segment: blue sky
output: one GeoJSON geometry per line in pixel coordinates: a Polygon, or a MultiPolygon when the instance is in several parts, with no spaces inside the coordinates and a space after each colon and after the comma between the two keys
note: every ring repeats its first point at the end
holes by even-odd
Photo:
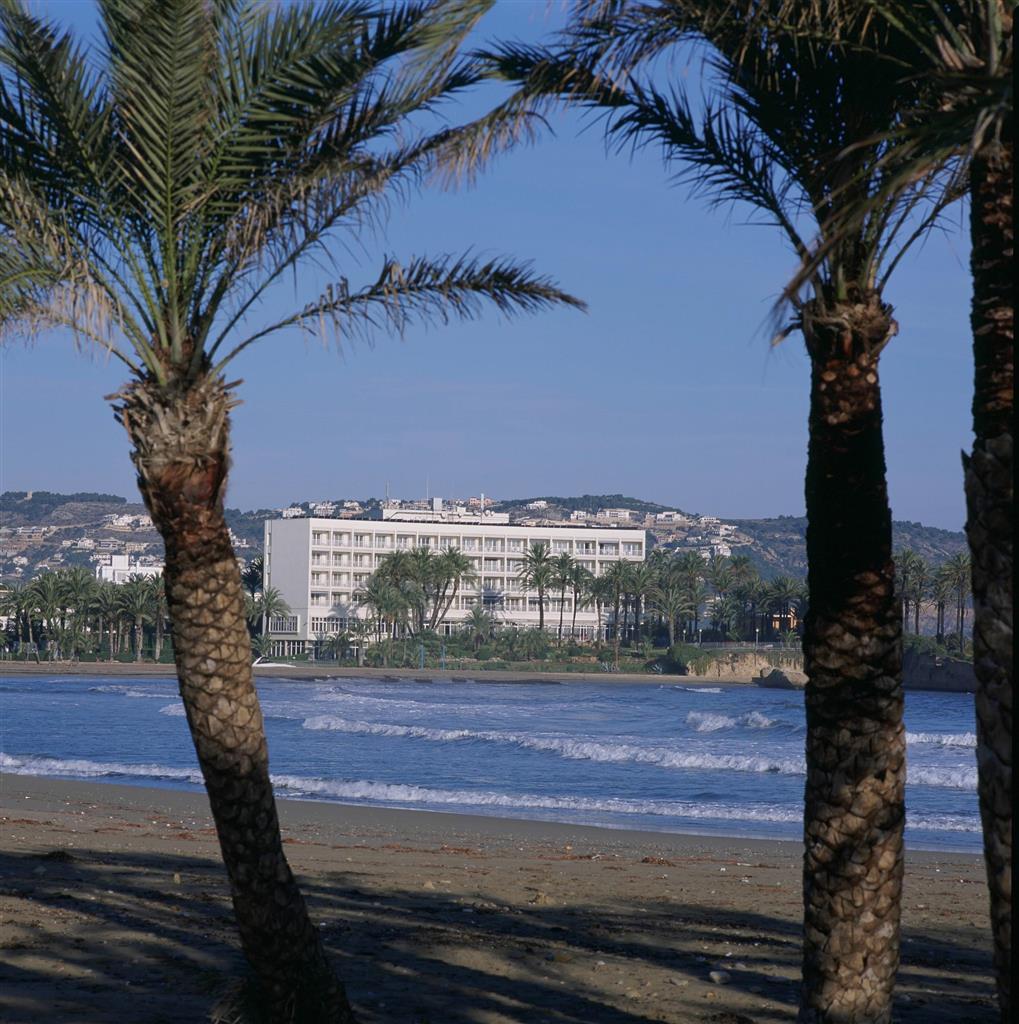
{"type": "MultiPolygon", "coordinates": [[[[274,339],[242,356],[234,372],[245,381],[234,423],[234,469],[227,503],[244,508],[274,506],[294,500],[369,495],[419,496],[484,493],[496,496],[622,492],[706,514],[747,517],[802,513],[809,368],[798,337],[771,350],[765,330],[771,305],[794,263],[774,229],[746,224],[748,211],[712,212],[670,181],[656,152],[608,156],[599,132],[568,113],[555,120],[555,137],[501,158],[469,192],[427,192],[394,209],[384,237],[372,241],[351,276],[369,276],[385,252],[404,257],[473,250],[528,259],[590,305],[588,314],[562,310],[507,322],[493,313],[472,324],[409,330],[403,340],[382,337],[339,353],[297,335],[274,339]]],[[[972,372],[968,328],[968,249],[960,206],[947,228],[904,259],[886,291],[901,327],[882,359],[889,486],[895,517],[958,530],[965,520],[959,450],[968,448],[972,372]]],[[[103,399],[125,380],[120,367],[100,354],[76,353],[66,337],[52,335],[0,355],[0,489],[105,490],[135,497],[126,438],[103,399]]],[[[547,0],[501,0],[482,34],[534,39],[551,24],[547,0]]],[[[62,20],[87,28],[92,17],[89,3],[51,0],[43,6],[62,20]]],[[[271,301],[302,304],[313,296],[286,289],[271,301]]]]}

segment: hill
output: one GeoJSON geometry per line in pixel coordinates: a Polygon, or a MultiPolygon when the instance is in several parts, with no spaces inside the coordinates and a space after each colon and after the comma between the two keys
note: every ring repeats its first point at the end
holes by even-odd
{"type": "MultiPolygon", "coordinates": [[[[162,557],[162,542],[151,526],[111,526],[107,517],[145,516],[142,504],[114,495],[86,492],[70,494],[38,491],[0,494],[0,575],[26,578],[43,568],[79,563],[89,565],[99,551],[128,550],[157,559],[162,557]]],[[[803,517],[727,520],[689,513],[622,494],[578,495],[509,499],[494,504],[497,510],[509,512],[512,520],[536,514],[532,503],[545,502],[537,511],[541,518],[559,522],[577,511],[593,516],[602,508],[630,509],[634,516],[624,525],[647,528],[651,545],[679,551],[715,552],[748,555],[766,579],[782,573],[802,578],[806,574],[805,521],[803,517]],[[675,513],[659,520],[660,513],[675,513]]],[[[966,548],[965,534],[904,521],[893,523],[895,548],[910,547],[935,566],[966,548]]],[[[226,509],[226,521],[242,546],[238,553],[249,559],[261,551],[264,520],[277,517],[280,510],[265,508],[254,510],[226,509]]],[[[366,509],[378,502],[365,502],[366,509]]]]}
{"type": "MultiPolygon", "coordinates": [[[[728,520],[752,543],[739,551],[749,555],[763,576],[786,574],[805,578],[807,570],[805,538],[806,530],[806,517],[781,516],[776,518],[755,520],[728,520]]],[[[939,565],[967,547],[965,534],[906,521],[895,521],[893,525],[893,549],[911,548],[932,565],[939,565]]]]}

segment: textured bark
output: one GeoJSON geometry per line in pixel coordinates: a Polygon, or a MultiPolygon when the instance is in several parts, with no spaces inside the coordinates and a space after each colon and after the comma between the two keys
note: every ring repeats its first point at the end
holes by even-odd
{"type": "Polygon", "coordinates": [[[893,986],[898,966],[903,846],[905,759],[901,657],[902,608],[896,596],[891,549],[891,518],[886,489],[878,358],[895,329],[890,310],[873,294],[823,310],[811,303],[804,312],[804,334],[812,364],[810,432],[806,488],[809,605],[804,634],[807,721],[805,815],[803,988],[799,1020],[806,1023],[890,1022],[893,986]]]}
{"type": "Polygon", "coordinates": [[[260,984],[258,1004],[269,1022],[348,1022],[354,1020],[341,985],[327,963],[324,950],[284,854],[269,773],[267,744],[253,677],[240,574],[223,515],[223,498],[229,461],[229,398],[220,379],[207,379],[197,386],[167,394],[146,382],[132,385],[120,395],[116,411],[133,443],[140,490],[166,546],[166,590],[180,691],[208,794],[229,879],[242,946],[260,984]]]}
{"type": "Polygon", "coordinates": [[[1012,170],[1013,147],[1011,141],[988,147],[977,154],[972,164],[971,261],[974,290],[971,319],[974,338],[975,384],[973,405],[974,443],[972,454],[964,459],[968,538],[971,554],[974,619],[974,662],[976,678],[978,788],[990,898],[996,975],[1002,1022],[1010,1021],[1011,897],[1012,868],[1013,552],[1013,343],[1014,339],[1012,170]]]}

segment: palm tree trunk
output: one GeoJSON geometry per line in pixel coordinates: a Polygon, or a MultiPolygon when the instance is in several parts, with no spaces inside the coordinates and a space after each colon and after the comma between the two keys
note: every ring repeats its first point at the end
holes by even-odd
{"type": "Polygon", "coordinates": [[[565,594],[566,590],[563,586],[560,591],[560,611],[557,641],[557,645],[561,648],[563,635],[564,610],[565,604],[565,594]]]}
{"type": "Polygon", "coordinates": [[[889,308],[874,294],[821,311],[811,302],[804,309],[804,335],[812,365],[810,432],[806,485],[808,575],[810,598],[803,643],[807,676],[807,771],[805,813],[803,988],[799,1020],[805,1024],[887,1024],[891,1019],[892,992],[898,966],[903,849],[905,749],[901,668],[902,605],[897,596],[891,550],[891,517],[886,490],[878,356],[896,328],[889,308]]]}
{"type": "Polygon", "coordinates": [[[1005,143],[977,152],[971,167],[971,261],[974,290],[971,319],[974,338],[975,384],[973,405],[974,443],[972,454],[964,459],[968,539],[970,548],[974,615],[973,640],[976,693],[978,787],[990,897],[996,979],[1002,1023],[1010,1020],[1012,801],[1013,623],[1013,439],[1012,435],[1014,322],[1012,262],[1014,243],[1012,201],[1013,145],[1010,137],[1005,143]]]}
{"type": "Polygon", "coordinates": [[[154,383],[134,384],[121,393],[117,414],[131,438],[141,493],[165,544],[167,597],[179,686],[206,787],[230,884],[242,945],[261,986],[260,1001],[270,1022],[350,1022],[354,1019],[341,984],[332,971],[284,853],[269,772],[267,744],[251,667],[251,654],[240,575],[223,514],[223,498],[229,462],[229,397],[222,379],[207,379],[165,396],[154,383]]]}

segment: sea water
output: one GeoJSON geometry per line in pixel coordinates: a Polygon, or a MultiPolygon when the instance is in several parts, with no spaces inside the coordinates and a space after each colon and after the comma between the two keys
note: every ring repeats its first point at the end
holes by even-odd
{"type": "MultiPolygon", "coordinates": [[[[260,677],[258,685],[269,740],[272,777],[278,797],[481,814],[673,832],[790,839],[800,838],[804,781],[805,718],[802,692],[728,686],[385,681],[353,679],[300,682],[260,677]]],[[[174,680],[0,676],[0,772],[194,789],[202,782],[174,680]]],[[[908,760],[906,841],[914,847],[979,850],[973,697],[965,694],[909,692],[906,701],[908,760]]]]}

